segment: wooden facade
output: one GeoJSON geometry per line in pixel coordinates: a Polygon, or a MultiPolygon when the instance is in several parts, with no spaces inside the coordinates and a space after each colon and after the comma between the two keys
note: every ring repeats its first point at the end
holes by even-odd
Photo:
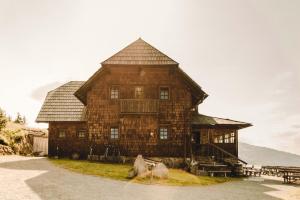
{"type": "Polygon", "coordinates": [[[206,144],[214,144],[234,155],[238,156],[237,145],[237,130],[249,126],[250,124],[231,120],[198,115],[198,106],[208,95],[185,73],[179,67],[177,63],[144,41],[141,38],[102,63],[102,67],[86,82],[70,82],[49,93],[36,121],[49,123],[49,156],[69,156],[75,152],[85,157],[89,154],[103,155],[109,146],[114,146],[122,156],[136,156],[140,154],[149,157],[185,157],[195,155],[208,154],[209,148],[206,148],[206,144]]]}
{"type": "Polygon", "coordinates": [[[166,67],[160,68],[148,66],[143,67],[139,66],[110,66],[107,73],[103,75],[93,83],[93,87],[87,92],[87,124],[91,140],[99,153],[103,153],[105,147],[111,144],[118,146],[122,155],[133,156],[140,154],[147,156],[183,156],[183,147],[184,135],[189,132],[188,119],[188,111],[191,107],[191,101],[192,97],[191,93],[178,76],[180,75],[174,71],[173,67],[166,67]],[[169,98],[161,100],[159,97],[161,87],[169,89],[169,98]],[[168,139],[159,139],[159,128],[168,128],[168,139]],[[111,139],[110,132],[112,127],[118,127],[119,139],[111,139]],[[112,87],[117,88],[119,92],[119,99],[111,99],[110,92],[112,87]],[[142,89],[141,95],[137,97],[136,91],[140,88],[142,89]]]}

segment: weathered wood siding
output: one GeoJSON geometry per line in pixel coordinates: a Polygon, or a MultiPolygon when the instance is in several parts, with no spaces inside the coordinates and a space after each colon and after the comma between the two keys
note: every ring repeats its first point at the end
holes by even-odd
{"type": "Polygon", "coordinates": [[[88,135],[87,132],[85,138],[79,138],[78,135],[78,131],[83,130],[87,130],[87,128],[86,123],[82,122],[50,122],[49,125],[49,131],[48,142],[49,140],[48,148],[48,152],[49,156],[59,156],[68,157],[72,155],[74,153],[79,153],[82,158],[84,158],[87,156],[89,149],[88,135]],[[59,132],[60,130],[64,130],[66,134],[66,138],[60,138],[59,136],[59,132]]]}
{"type": "Polygon", "coordinates": [[[99,78],[94,84],[87,94],[87,124],[89,132],[89,138],[94,143],[95,151],[100,154],[104,153],[106,146],[111,145],[117,146],[121,151],[121,155],[134,156],[141,153],[146,156],[183,156],[184,152],[184,141],[185,134],[189,132],[189,111],[192,100],[191,93],[179,77],[174,67],[164,66],[160,67],[110,66],[109,72],[99,78]],[[170,100],[159,100],[159,91],[160,87],[169,87],[170,100]],[[164,127],[168,128],[168,140],[159,140],[159,127],[164,127]],[[110,127],[119,127],[119,139],[115,140],[110,139],[110,127]],[[110,90],[112,86],[119,87],[119,99],[110,99],[110,90]],[[143,86],[144,96],[135,101],[135,86],[143,86]],[[137,105],[132,102],[138,101],[137,105]]]}
{"type": "Polygon", "coordinates": [[[33,150],[34,154],[35,152],[40,154],[41,155],[48,155],[48,139],[49,138],[45,137],[34,136],[33,139],[33,150]]]}

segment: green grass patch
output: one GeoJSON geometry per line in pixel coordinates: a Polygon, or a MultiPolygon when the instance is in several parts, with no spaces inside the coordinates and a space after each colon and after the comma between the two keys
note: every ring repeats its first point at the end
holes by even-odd
{"type": "Polygon", "coordinates": [[[84,174],[98,176],[117,180],[135,182],[133,183],[150,184],[164,185],[175,186],[198,186],[209,185],[231,181],[237,180],[241,180],[237,178],[221,177],[195,176],[194,175],[179,169],[169,169],[169,177],[166,179],[160,179],[154,178],[152,179],[148,177],[146,178],[139,178],[127,179],[128,171],[133,167],[130,165],[100,163],[79,160],[59,159],[49,159],[52,163],[63,168],[76,172],[84,174]]]}

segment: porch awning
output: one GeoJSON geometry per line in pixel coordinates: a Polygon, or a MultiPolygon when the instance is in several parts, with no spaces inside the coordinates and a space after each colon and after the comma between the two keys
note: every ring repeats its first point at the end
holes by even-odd
{"type": "Polygon", "coordinates": [[[243,122],[234,120],[221,118],[217,117],[213,117],[200,114],[196,114],[192,116],[192,125],[213,126],[220,126],[235,127],[239,129],[240,129],[252,126],[252,124],[250,123],[243,122]]]}

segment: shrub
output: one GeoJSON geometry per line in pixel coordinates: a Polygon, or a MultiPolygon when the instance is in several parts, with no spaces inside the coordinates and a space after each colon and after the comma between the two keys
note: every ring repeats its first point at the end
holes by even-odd
{"type": "Polygon", "coordinates": [[[16,135],[14,138],[14,142],[17,143],[21,143],[21,142],[23,138],[23,136],[21,135],[16,135]]]}
{"type": "Polygon", "coordinates": [[[7,119],[3,110],[0,108],[0,131],[4,128],[6,127],[7,119]]]}
{"type": "Polygon", "coordinates": [[[3,145],[8,146],[8,142],[6,138],[0,135],[0,145],[3,145]]]}

